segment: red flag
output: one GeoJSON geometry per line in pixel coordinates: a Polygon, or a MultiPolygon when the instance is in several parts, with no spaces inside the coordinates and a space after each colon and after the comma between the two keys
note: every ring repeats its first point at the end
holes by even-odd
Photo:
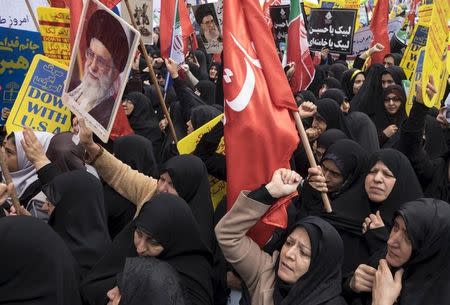
{"type": "Polygon", "coordinates": [[[110,134],[110,139],[114,140],[119,137],[128,135],[133,134],[134,134],[134,132],[130,125],[127,117],[123,108],[123,107],[120,106],[117,112],[113,126],[113,127],[110,134]]]}
{"type": "MultiPolygon", "coordinates": [[[[273,171],[281,167],[289,168],[289,161],[299,141],[297,131],[290,110],[297,111],[297,107],[277,54],[270,30],[265,20],[258,0],[226,0],[224,4],[224,67],[223,84],[225,103],[225,133],[227,172],[227,187],[228,209],[232,206],[241,190],[252,190],[270,181],[273,171]]],[[[286,226],[286,202],[280,201],[272,207],[269,213],[270,221],[266,219],[248,234],[262,246],[271,235],[274,228],[286,226]]]]}
{"type": "Polygon", "coordinates": [[[270,6],[274,6],[279,5],[281,4],[281,0],[265,0],[263,6],[263,12],[266,22],[269,26],[269,28],[272,28],[272,22],[270,14],[270,6]]]}
{"type": "MultiPolygon", "coordinates": [[[[183,40],[178,43],[183,43],[183,54],[187,54],[188,50],[189,41],[189,37],[194,33],[194,29],[190,20],[189,13],[184,0],[165,0],[161,1],[160,26],[160,37],[161,55],[163,58],[167,58],[170,56],[170,52],[172,45],[172,36],[174,28],[175,8],[177,4],[178,8],[178,15],[180,19],[182,37],[179,37],[183,40]]],[[[175,40],[174,43],[177,43],[175,40]]]]}
{"type": "Polygon", "coordinates": [[[294,74],[290,80],[290,85],[293,93],[306,89],[312,81],[314,77],[315,69],[313,61],[310,55],[306,29],[302,13],[300,9],[300,4],[298,0],[291,0],[291,4],[289,18],[289,23],[287,43],[287,63],[295,62],[295,70],[294,74]]]}
{"type": "Polygon", "coordinates": [[[380,43],[384,46],[384,50],[382,52],[374,53],[371,57],[371,64],[378,63],[383,63],[384,56],[390,52],[390,44],[388,32],[389,8],[389,1],[379,0],[376,5],[374,9],[374,13],[370,24],[370,28],[373,34],[373,38],[371,43],[371,47],[375,45],[376,43],[380,43]]]}

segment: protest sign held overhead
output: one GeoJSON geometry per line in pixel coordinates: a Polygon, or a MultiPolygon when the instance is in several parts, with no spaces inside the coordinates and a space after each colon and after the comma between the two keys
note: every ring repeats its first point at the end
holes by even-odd
{"type": "Polygon", "coordinates": [[[289,22],[289,18],[290,6],[288,5],[280,5],[276,6],[270,6],[270,15],[272,23],[272,30],[275,42],[276,47],[280,50],[284,52],[286,47],[285,45],[288,33],[289,22]]]}
{"type": "MultiPolygon", "coordinates": [[[[11,109],[13,103],[16,98],[23,81],[32,61],[34,56],[43,52],[41,37],[39,33],[35,32],[12,29],[4,28],[0,28],[0,56],[0,106],[2,110],[11,109]]],[[[0,121],[0,126],[5,123],[0,121]]]]}
{"type": "Polygon", "coordinates": [[[356,10],[340,9],[329,10],[327,9],[312,9],[308,26],[308,38],[310,50],[319,51],[324,48],[328,48],[332,52],[344,54],[352,54],[353,38],[355,28],[356,14],[356,10]]]}
{"type": "Polygon", "coordinates": [[[53,133],[57,133],[69,130],[71,125],[71,114],[67,107],[63,105],[61,98],[67,73],[67,67],[63,64],[42,55],[35,56],[12,109],[6,124],[8,133],[22,130],[24,126],[28,126],[38,131],[45,131],[53,133]]]}
{"type": "Polygon", "coordinates": [[[125,87],[140,35],[139,32],[99,2],[95,0],[86,1],[81,18],[82,22],[79,27],[74,49],[72,53],[70,67],[65,89],[66,96],[62,99],[73,113],[85,119],[87,124],[102,141],[107,142],[117,110],[120,105],[122,93],[125,87]]]}
{"type": "MultiPolygon", "coordinates": [[[[144,44],[153,45],[153,0],[128,0],[129,3],[139,31],[144,44]]],[[[122,5],[121,10],[121,17],[131,25],[132,23],[126,5],[122,5]]]]}
{"type": "Polygon", "coordinates": [[[43,7],[39,7],[37,11],[44,52],[47,57],[52,58],[68,66],[70,61],[70,14],[69,9],[61,8],[43,7]]]}
{"type": "Polygon", "coordinates": [[[222,10],[222,2],[216,2],[196,6],[192,6],[192,10],[196,21],[199,26],[200,30],[200,36],[207,53],[214,54],[220,53],[223,47],[222,24],[222,10]]]}

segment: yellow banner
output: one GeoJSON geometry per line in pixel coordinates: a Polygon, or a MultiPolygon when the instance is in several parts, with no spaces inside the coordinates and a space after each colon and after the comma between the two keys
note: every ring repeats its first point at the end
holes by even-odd
{"type": "MultiPolygon", "coordinates": [[[[435,3],[433,9],[431,20],[429,28],[424,61],[424,68],[422,78],[422,87],[425,88],[431,74],[433,76],[436,88],[439,93],[446,88],[442,86],[442,78],[445,77],[447,48],[448,48],[448,17],[450,14],[450,6],[449,1],[439,1],[439,5],[435,3]]],[[[434,105],[438,105],[440,101],[438,101],[440,94],[435,95],[433,99],[430,99],[426,93],[426,90],[423,90],[423,96],[424,104],[431,108],[434,105]]]]}
{"type": "Polygon", "coordinates": [[[56,61],[41,55],[36,55],[34,58],[12,108],[6,124],[7,133],[23,130],[23,126],[28,126],[38,131],[45,131],[53,133],[57,133],[70,130],[71,121],[71,114],[68,108],[63,105],[61,98],[67,73],[67,67],[56,61]]]}
{"type": "Polygon", "coordinates": [[[409,89],[409,92],[407,100],[405,107],[405,109],[409,117],[409,115],[410,111],[412,107],[414,98],[416,97],[416,84],[418,84],[421,80],[423,76],[424,62],[425,52],[425,48],[421,48],[419,54],[418,53],[417,65],[413,73],[413,77],[412,77],[409,89]]]}
{"type": "MultiPolygon", "coordinates": [[[[208,133],[222,118],[224,114],[221,114],[207,123],[200,127],[195,130],[191,133],[177,142],[177,148],[180,154],[189,154],[193,152],[204,134],[208,133]]],[[[214,206],[214,210],[218,204],[226,193],[226,182],[218,179],[210,175],[209,177],[211,197],[214,206]]],[[[217,148],[216,152],[221,154],[225,154],[225,148],[224,141],[223,136],[217,148]]]]}
{"type": "Polygon", "coordinates": [[[38,7],[37,11],[39,23],[39,28],[42,38],[44,53],[47,57],[54,59],[68,66],[70,61],[70,14],[69,9],[64,8],[42,7],[38,7]]]}
{"type": "Polygon", "coordinates": [[[412,81],[412,76],[415,70],[417,61],[419,54],[421,48],[426,46],[429,28],[427,24],[419,22],[415,26],[409,42],[401,61],[400,66],[404,71],[408,79],[412,81]]]}

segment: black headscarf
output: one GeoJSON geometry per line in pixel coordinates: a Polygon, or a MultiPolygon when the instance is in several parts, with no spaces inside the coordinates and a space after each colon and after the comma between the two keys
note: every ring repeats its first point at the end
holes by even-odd
{"type": "Polygon", "coordinates": [[[73,138],[73,134],[69,132],[64,132],[54,135],[50,141],[46,154],[50,161],[56,164],[60,170],[64,172],[72,170],[85,170],[84,157],[84,148],[80,145],[75,145],[72,139],[73,138]]]}
{"type": "Polygon", "coordinates": [[[317,100],[317,99],[314,94],[314,93],[308,90],[303,90],[299,92],[298,92],[295,94],[297,106],[298,106],[305,101],[308,101],[314,103],[314,105],[317,100]]]}
{"type": "Polygon", "coordinates": [[[338,141],[329,147],[321,162],[329,160],[334,162],[343,177],[344,181],[341,187],[337,192],[330,194],[331,203],[333,211],[331,214],[326,213],[323,216],[337,228],[350,232],[356,235],[362,235],[361,231],[364,220],[370,212],[370,208],[368,202],[364,197],[364,174],[367,170],[368,162],[368,154],[359,144],[351,140],[345,139],[338,141]]]}
{"type": "Polygon", "coordinates": [[[348,99],[350,100],[354,97],[353,88],[356,77],[360,74],[364,74],[364,72],[360,70],[356,69],[352,69],[345,71],[342,75],[341,81],[341,85],[344,92],[348,99]]]}
{"type": "Polygon", "coordinates": [[[323,93],[321,98],[328,98],[334,100],[340,107],[344,101],[346,97],[344,93],[341,89],[333,88],[327,90],[323,93]]]}
{"type": "Polygon", "coordinates": [[[207,105],[214,105],[215,103],[215,97],[216,93],[215,92],[216,88],[216,84],[208,80],[201,80],[197,83],[196,87],[199,92],[200,92],[200,96],[204,101],[207,105]]]}
{"type": "Polygon", "coordinates": [[[338,80],[340,83],[344,72],[348,70],[348,67],[341,63],[337,62],[336,62],[330,66],[329,76],[331,76],[338,80]]]}
{"type": "Polygon", "coordinates": [[[317,113],[324,119],[327,125],[327,129],[339,129],[345,133],[346,135],[350,137],[349,131],[345,122],[345,119],[342,112],[339,107],[335,101],[329,98],[321,98],[316,103],[317,109],[317,113]]]}
{"type": "Polygon", "coordinates": [[[94,176],[86,171],[78,170],[61,174],[48,185],[47,196],[49,200],[56,207],[51,215],[48,223],[62,238],[78,263],[83,276],[91,269],[106,252],[111,243],[107,225],[107,221],[103,197],[103,189],[99,180],[94,176]]]}
{"type": "Polygon", "coordinates": [[[179,196],[187,202],[199,226],[201,236],[208,247],[212,248],[214,233],[214,227],[213,223],[214,215],[213,205],[211,199],[207,168],[199,157],[192,155],[180,155],[170,159],[163,166],[161,173],[167,172],[171,178],[173,185],[179,196]]]}
{"type": "MultiPolygon", "coordinates": [[[[274,289],[273,300],[275,305],[317,305],[333,300],[333,304],[346,304],[340,296],[341,290],[341,269],[344,253],[342,240],[336,230],[329,224],[325,221],[317,217],[311,216],[302,219],[295,224],[289,234],[297,227],[302,227],[307,231],[311,244],[311,259],[309,268],[307,272],[299,278],[295,284],[291,285],[285,284],[277,275],[274,289]]],[[[274,270],[277,273],[280,258],[278,260],[274,270]]]]}
{"type": "Polygon", "coordinates": [[[180,281],[179,276],[175,270],[167,263],[152,257],[135,257],[126,259],[124,270],[118,277],[118,281],[117,285],[121,295],[119,305],[140,305],[145,304],[149,305],[156,304],[184,305],[183,291],[180,286],[180,281]]]}
{"type": "Polygon", "coordinates": [[[219,115],[222,113],[215,107],[207,105],[201,105],[193,108],[192,107],[190,118],[193,128],[196,129],[200,127],[219,115]]]}
{"type": "Polygon", "coordinates": [[[28,305],[47,305],[51,304],[66,305],[81,305],[81,301],[79,296],[77,267],[71,254],[60,237],[43,222],[32,217],[24,216],[0,218],[0,242],[1,246],[0,257],[0,304],[9,305],[17,304],[28,305]]]}
{"type": "Polygon", "coordinates": [[[374,214],[378,209],[384,222],[388,227],[392,227],[392,221],[394,212],[398,210],[402,203],[414,200],[423,196],[421,186],[407,157],[399,151],[392,149],[383,149],[372,154],[370,158],[368,172],[378,161],[382,161],[389,169],[393,174],[396,179],[395,185],[387,198],[382,203],[377,203],[370,201],[371,209],[374,214]]]}
{"type": "Polygon", "coordinates": [[[161,132],[159,126],[159,122],[157,117],[152,107],[151,102],[145,95],[139,92],[132,92],[123,98],[129,100],[133,103],[134,107],[133,111],[128,115],[128,118],[130,125],[137,135],[141,135],[147,138],[153,142],[159,140],[161,137],[161,132]]]}
{"type": "Polygon", "coordinates": [[[407,78],[402,68],[397,66],[391,66],[387,68],[386,67],[382,75],[389,74],[391,75],[396,85],[402,85],[402,80],[406,80],[407,78]]]}
{"type": "Polygon", "coordinates": [[[317,65],[315,67],[315,72],[314,77],[311,83],[308,87],[307,90],[312,91],[317,98],[319,95],[319,91],[322,86],[324,83],[326,76],[325,66],[317,65]]]}
{"type": "Polygon", "coordinates": [[[379,64],[372,64],[367,71],[365,80],[362,86],[356,95],[352,98],[351,103],[351,111],[360,111],[366,113],[370,118],[374,115],[377,103],[377,100],[381,97],[382,93],[381,79],[382,75],[385,71],[384,65],[379,64]]]}
{"type": "Polygon", "coordinates": [[[450,221],[450,207],[448,203],[435,199],[426,198],[404,203],[396,213],[404,219],[408,236],[412,245],[412,254],[409,260],[403,267],[405,270],[402,281],[402,287],[399,304],[401,305],[438,304],[447,304],[450,297],[450,221]]]}
{"type": "Polygon", "coordinates": [[[167,262],[180,274],[184,288],[186,289],[191,299],[193,304],[211,304],[212,300],[212,283],[211,272],[212,256],[202,239],[197,223],[193,215],[186,202],[181,198],[177,196],[165,193],[156,195],[147,203],[142,208],[138,216],[135,220],[136,227],[147,233],[159,242],[164,248],[163,252],[156,257],[167,262]]]}
{"type": "Polygon", "coordinates": [[[338,141],[344,139],[348,139],[347,135],[342,131],[338,129],[327,129],[324,133],[319,136],[317,140],[317,147],[321,147],[327,149],[333,144],[338,141]]]}

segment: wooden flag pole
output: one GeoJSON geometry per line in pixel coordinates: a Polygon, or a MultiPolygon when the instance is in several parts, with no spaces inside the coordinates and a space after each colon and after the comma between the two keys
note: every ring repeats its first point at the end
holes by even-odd
{"type": "MultiPolygon", "coordinates": [[[[317,166],[308,138],[299,114],[298,111],[292,111],[297,127],[299,133],[301,138],[302,144],[305,150],[311,167],[315,167],[317,166]]],[[[326,192],[322,192],[321,195],[325,211],[329,213],[333,212],[332,211],[331,205],[329,199],[326,192]]]]}
{"type": "MultiPolygon", "coordinates": [[[[0,166],[7,185],[8,185],[13,182],[6,162],[5,153],[3,149],[0,149],[0,166]]],[[[16,192],[15,187],[13,187],[11,195],[12,202],[15,209],[17,215],[21,215],[20,210],[21,212],[19,200],[16,192]]]]}
{"type": "MultiPolygon", "coordinates": [[[[146,62],[147,66],[149,69],[149,74],[153,84],[155,85],[156,90],[160,103],[161,107],[163,110],[164,114],[168,121],[168,123],[174,142],[177,143],[177,139],[174,127],[169,113],[165,104],[164,99],[157,81],[150,58],[148,54],[141,36],[140,41],[140,46],[146,62]]],[[[132,25],[135,29],[139,29],[138,28],[134,17],[128,0],[124,0],[129,14],[132,25]]]]}

